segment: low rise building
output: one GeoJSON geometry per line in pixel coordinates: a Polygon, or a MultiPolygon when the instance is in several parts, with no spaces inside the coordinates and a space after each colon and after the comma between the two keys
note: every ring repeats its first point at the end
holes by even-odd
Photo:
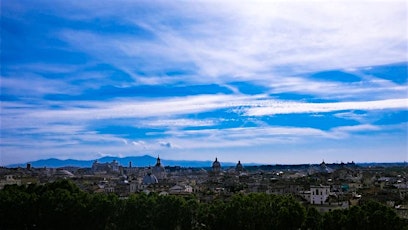
{"type": "Polygon", "coordinates": [[[310,186],[310,203],[313,204],[326,204],[326,202],[329,196],[330,192],[330,186],[318,185],[320,186],[310,186]]]}
{"type": "Polygon", "coordinates": [[[1,189],[5,188],[3,187],[7,185],[12,185],[16,184],[17,185],[21,185],[21,181],[20,179],[16,179],[12,176],[14,175],[6,175],[5,178],[0,180],[0,189],[1,189]]]}

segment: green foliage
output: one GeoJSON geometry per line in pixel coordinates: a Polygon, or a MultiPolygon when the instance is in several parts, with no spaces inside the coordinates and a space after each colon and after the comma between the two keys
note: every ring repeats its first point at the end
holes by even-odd
{"type": "Polygon", "coordinates": [[[380,229],[385,230],[392,230],[403,229],[403,220],[400,219],[392,209],[388,207],[377,202],[369,201],[359,207],[357,206],[351,208],[347,210],[337,210],[324,214],[324,223],[325,229],[337,229],[341,230],[345,229],[372,230],[380,229]]]}
{"type": "Polygon", "coordinates": [[[316,208],[312,207],[309,207],[307,211],[306,218],[303,224],[302,229],[318,230],[323,229],[323,219],[322,215],[318,212],[316,208]]]}
{"type": "Polygon", "coordinates": [[[194,197],[162,196],[152,193],[148,195],[144,194],[134,194],[126,199],[122,199],[112,194],[90,194],[80,190],[73,182],[63,180],[44,185],[13,186],[6,186],[0,193],[0,229],[154,229],[158,230],[167,229],[288,229],[403,229],[405,223],[398,217],[392,209],[375,202],[367,202],[361,206],[353,207],[347,210],[337,210],[323,214],[319,213],[315,208],[310,207],[306,210],[296,199],[290,196],[282,196],[257,193],[246,195],[237,194],[225,200],[216,200],[209,203],[203,203],[194,197]]]}

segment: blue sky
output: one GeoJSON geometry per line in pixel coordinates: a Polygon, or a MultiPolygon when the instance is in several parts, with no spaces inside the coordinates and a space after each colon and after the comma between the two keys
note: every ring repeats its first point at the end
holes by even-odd
{"type": "Polygon", "coordinates": [[[121,1],[66,1],[1,1],[1,120],[0,165],[27,162],[45,158],[94,159],[105,155],[115,156],[158,155],[165,159],[208,160],[217,157],[221,161],[266,163],[270,164],[336,162],[391,162],[408,160],[408,93],[407,74],[408,58],[407,1],[121,1]]]}

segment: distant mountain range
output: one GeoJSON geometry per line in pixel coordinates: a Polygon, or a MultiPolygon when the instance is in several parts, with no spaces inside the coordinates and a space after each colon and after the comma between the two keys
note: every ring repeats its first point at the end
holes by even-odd
{"type": "MultiPolygon", "coordinates": [[[[31,167],[40,168],[45,167],[54,168],[71,166],[72,167],[80,167],[84,168],[87,167],[91,167],[95,160],[78,160],[70,159],[64,160],[53,158],[48,159],[44,159],[36,161],[30,162],[31,167]]],[[[131,161],[133,167],[144,167],[149,165],[154,166],[157,158],[147,155],[142,156],[118,157],[113,157],[109,156],[96,159],[99,163],[111,162],[115,160],[121,165],[127,167],[131,161]]],[[[171,160],[161,159],[161,163],[165,166],[170,166],[193,167],[212,167],[212,161],[197,161],[175,160],[171,160]]],[[[15,164],[9,165],[6,167],[26,167],[26,163],[19,164],[15,164]]],[[[235,166],[237,163],[227,162],[221,162],[222,166],[235,166]]],[[[255,165],[254,163],[250,165],[255,165]]]]}
{"type": "MultiPolygon", "coordinates": [[[[148,155],[144,155],[142,156],[116,157],[108,156],[93,160],[77,160],[71,159],[63,160],[54,158],[38,160],[31,162],[30,161],[31,167],[37,168],[41,168],[46,167],[50,168],[69,167],[67,166],[76,167],[80,167],[82,168],[91,167],[94,161],[96,160],[101,163],[110,162],[116,160],[120,165],[128,167],[130,161],[132,163],[132,167],[137,167],[154,166],[156,163],[156,157],[148,155]]],[[[204,168],[212,166],[213,161],[199,161],[175,160],[171,160],[161,159],[161,163],[165,166],[172,166],[191,167],[204,168]]],[[[371,163],[355,163],[359,166],[364,167],[371,167],[375,166],[380,167],[384,167],[403,166],[408,167],[408,162],[382,163],[377,163],[373,162],[371,163]]],[[[226,167],[235,166],[238,162],[221,162],[222,167],[226,167]]],[[[6,167],[14,168],[17,167],[26,167],[26,163],[22,163],[18,164],[7,165],[6,167]]],[[[243,164],[246,166],[259,166],[262,164],[252,163],[247,164],[243,164]]],[[[281,168],[285,165],[275,165],[281,168]]],[[[306,165],[311,165],[309,164],[303,164],[306,165]]]]}

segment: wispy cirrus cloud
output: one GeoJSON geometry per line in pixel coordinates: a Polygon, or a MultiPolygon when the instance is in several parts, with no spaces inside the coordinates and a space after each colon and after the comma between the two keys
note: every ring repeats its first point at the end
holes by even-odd
{"type": "Polygon", "coordinates": [[[305,113],[322,113],[335,111],[350,110],[373,110],[396,109],[402,109],[406,110],[408,107],[408,99],[402,98],[404,99],[393,99],[377,101],[370,101],[348,102],[321,103],[302,103],[296,102],[282,103],[278,102],[274,103],[269,103],[267,102],[263,105],[259,107],[253,108],[249,108],[246,113],[246,115],[251,116],[261,116],[277,114],[305,113]]]}
{"type": "MultiPolygon", "coordinates": [[[[386,98],[389,99],[401,97],[408,91],[408,84],[398,84],[388,80],[371,77],[367,77],[363,78],[359,81],[351,82],[342,82],[330,80],[330,75],[327,75],[328,79],[326,80],[317,80],[304,77],[283,77],[267,81],[270,88],[269,93],[275,94],[286,93],[294,93],[312,95],[317,98],[336,100],[342,100],[357,99],[362,97],[374,99],[382,99],[386,98]]],[[[360,77],[358,74],[356,77],[360,77]]]]}
{"type": "Polygon", "coordinates": [[[188,127],[195,127],[212,126],[218,123],[217,121],[208,119],[206,120],[189,119],[179,118],[180,119],[175,118],[173,119],[168,119],[150,120],[152,121],[147,120],[143,122],[144,125],[149,126],[157,126],[162,127],[160,126],[169,127],[179,127],[183,128],[188,127]]]}
{"type": "MultiPolygon", "coordinates": [[[[90,30],[86,31],[69,30],[62,33],[62,39],[70,43],[72,47],[87,51],[92,55],[124,69],[129,73],[136,72],[130,67],[135,57],[143,61],[147,65],[137,67],[149,72],[170,69],[172,65],[182,69],[188,64],[192,64],[194,73],[201,77],[187,76],[186,81],[202,81],[204,76],[210,81],[225,81],[227,76],[244,80],[254,80],[260,74],[267,72],[281,73],[283,68],[286,74],[290,74],[332,69],[340,69],[391,63],[406,60],[406,46],[407,36],[403,24],[407,15],[400,2],[385,4],[378,2],[368,4],[350,2],[346,5],[337,1],[329,3],[320,3],[318,8],[314,3],[302,2],[281,2],[257,4],[222,2],[223,8],[218,7],[219,3],[207,2],[190,5],[186,4],[182,7],[178,4],[168,3],[164,5],[178,13],[165,13],[148,8],[142,21],[138,15],[130,16],[126,23],[132,22],[136,28],[141,27],[155,39],[146,40],[126,34],[122,36],[103,34],[90,30]],[[145,59],[156,59],[156,62],[149,62],[145,59]],[[84,40],[93,42],[83,44],[84,40]],[[97,41],[104,41],[103,45],[97,41]]],[[[113,17],[107,10],[87,8],[87,4],[80,4],[80,8],[89,14],[90,18],[103,15],[113,17]]],[[[130,9],[138,10],[140,6],[127,3],[130,9]]],[[[111,6],[120,12],[124,10],[111,6]]]]}
{"type": "Polygon", "coordinates": [[[328,152],[341,155],[343,150],[377,154],[377,159],[382,159],[379,150],[391,149],[396,152],[394,159],[403,159],[407,148],[403,141],[407,137],[406,116],[408,108],[407,61],[407,10],[405,1],[332,1],[328,2],[302,1],[245,2],[219,1],[180,2],[152,1],[54,1],[40,0],[35,2],[27,1],[7,1],[2,4],[2,71],[0,79],[1,95],[1,136],[2,164],[13,161],[13,154],[18,152],[30,159],[46,155],[69,157],[79,153],[90,153],[76,157],[89,158],[106,154],[117,155],[143,154],[150,151],[166,155],[192,157],[194,152],[210,155],[218,151],[225,152],[224,156],[236,157],[235,150],[242,159],[251,160],[247,156],[259,151],[266,162],[269,155],[278,157],[282,161],[299,159],[310,160],[299,152],[308,151],[309,155],[319,160],[328,152]],[[361,148],[363,142],[368,146],[376,146],[375,150],[366,151],[361,148]]]}
{"type": "MultiPolygon", "coordinates": [[[[44,109],[31,112],[27,111],[29,114],[20,113],[20,117],[27,116],[38,119],[49,119],[53,121],[63,121],[69,118],[73,120],[85,121],[99,119],[130,118],[139,118],[160,117],[164,114],[171,116],[185,115],[195,113],[201,113],[221,109],[231,109],[229,113],[241,113],[246,116],[261,116],[279,114],[322,113],[350,110],[362,110],[366,111],[375,110],[391,110],[398,109],[406,110],[408,106],[408,99],[392,99],[372,101],[351,101],[347,102],[313,103],[268,99],[263,95],[249,96],[223,95],[200,95],[195,96],[165,99],[145,99],[138,102],[122,100],[107,102],[73,102],[69,103],[58,110],[54,110],[44,109]],[[75,104],[77,106],[68,106],[71,105],[75,104]]],[[[158,125],[167,123],[171,125],[179,126],[183,125],[187,126],[194,125],[199,126],[212,124],[208,121],[176,120],[173,121],[164,119],[155,121],[148,120],[146,124],[158,125]]],[[[13,109],[9,109],[8,112],[12,113],[13,109]]]]}

